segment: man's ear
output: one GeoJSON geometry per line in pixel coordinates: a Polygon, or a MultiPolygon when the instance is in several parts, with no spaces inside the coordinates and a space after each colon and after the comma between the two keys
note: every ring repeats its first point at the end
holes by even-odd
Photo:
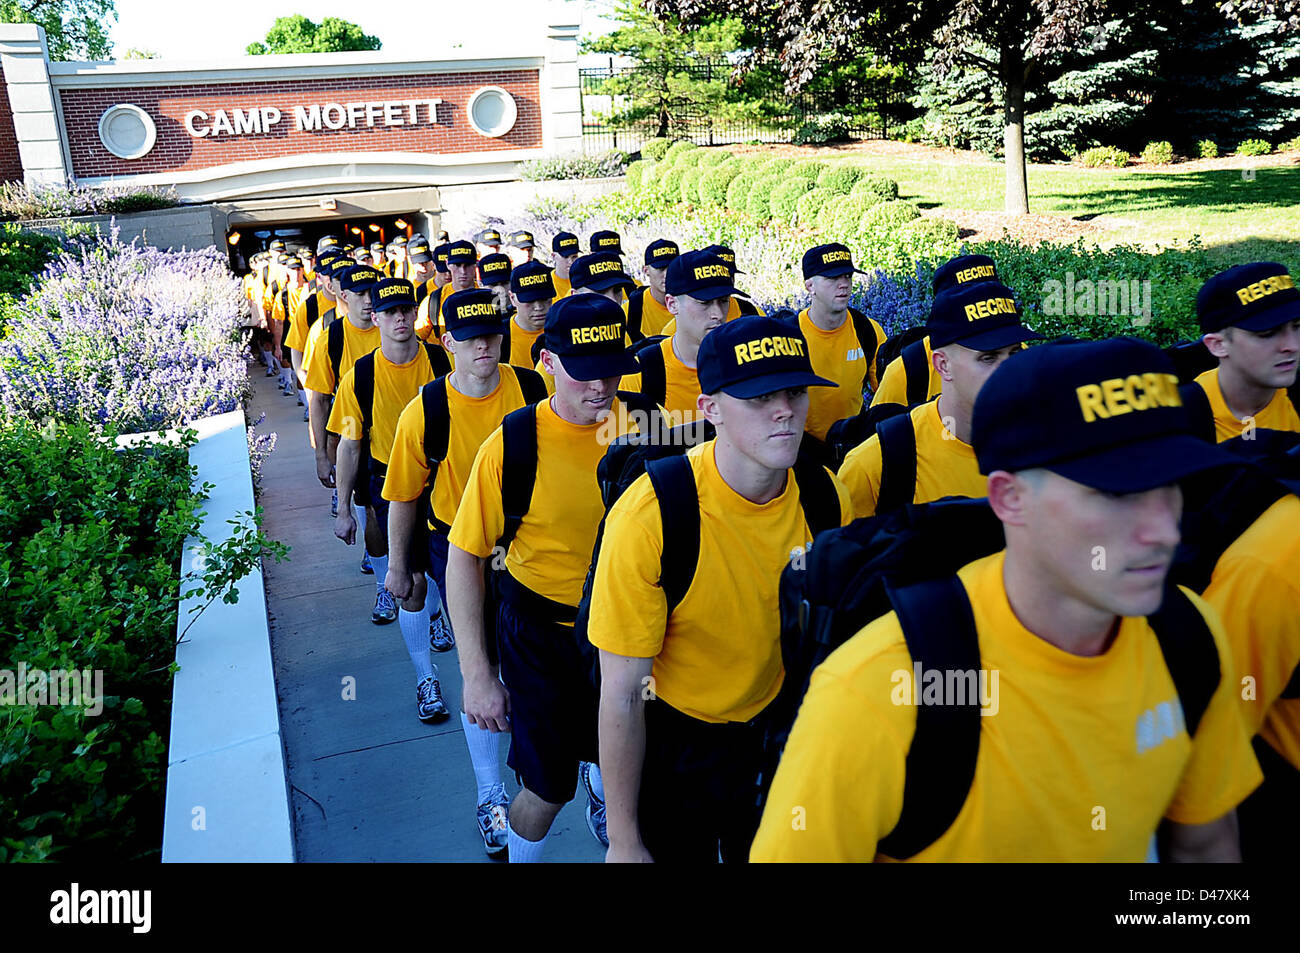
{"type": "Polygon", "coordinates": [[[1209,352],[1216,358],[1222,359],[1229,356],[1229,342],[1228,328],[1220,332],[1214,332],[1203,335],[1202,340],[1209,352]]]}
{"type": "Polygon", "coordinates": [[[697,408],[706,419],[716,427],[721,424],[721,405],[717,395],[707,394],[700,394],[697,398],[697,408]]]}
{"type": "Polygon", "coordinates": [[[949,354],[946,350],[941,349],[932,351],[932,364],[935,370],[943,381],[952,381],[952,376],[950,370],[950,359],[949,354]]]}
{"type": "Polygon", "coordinates": [[[671,294],[665,293],[665,306],[670,313],[676,318],[679,314],[678,310],[677,297],[671,294]]]}
{"type": "Polygon", "coordinates": [[[552,377],[555,377],[555,365],[556,359],[553,353],[543,347],[540,352],[540,360],[543,367],[552,377]]]}
{"type": "Polygon", "coordinates": [[[1027,497],[1030,490],[1028,480],[1004,470],[997,470],[989,474],[987,480],[988,499],[991,508],[1000,521],[1011,526],[1025,525],[1027,497]]]}

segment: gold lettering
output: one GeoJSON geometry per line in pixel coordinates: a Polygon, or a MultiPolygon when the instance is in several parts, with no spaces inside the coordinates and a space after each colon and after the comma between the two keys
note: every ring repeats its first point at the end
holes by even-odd
{"type": "Polygon", "coordinates": [[[700,280],[711,277],[730,277],[730,271],[726,266],[710,265],[694,267],[694,276],[696,280],[700,280]]]}
{"type": "Polygon", "coordinates": [[[1084,385],[1077,388],[1076,392],[1085,422],[1092,422],[1099,417],[1105,419],[1110,416],[1103,404],[1101,389],[1098,385],[1084,385]]]}
{"type": "Polygon", "coordinates": [[[975,305],[967,304],[964,309],[968,321],[973,321],[978,320],[979,316],[975,305]]]}
{"type": "Polygon", "coordinates": [[[734,349],[737,363],[740,364],[746,363],[750,360],[747,343],[736,344],[734,349]]]}
{"type": "Polygon", "coordinates": [[[1139,396],[1138,389],[1143,387],[1143,378],[1138,375],[1130,375],[1125,381],[1125,397],[1128,404],[1133,410],[1144,410],[1151,406],[1153,398],[1146,396],[1139,396]]]}
{"type": "Polygon", "coordinates": [[[773,357],[775,353],[772,338],[764,338],[760,343],[760,353],[765,358],[769,358],[773,357]]]}
{"type": "Polygon", "coordinates": [[[1121,415],[1132,410],[1124,401],[1123,386],[1124,382],[1119,378],[1104,380],[1101,385],[1107,408],[1111,415],[1121,415]]]}

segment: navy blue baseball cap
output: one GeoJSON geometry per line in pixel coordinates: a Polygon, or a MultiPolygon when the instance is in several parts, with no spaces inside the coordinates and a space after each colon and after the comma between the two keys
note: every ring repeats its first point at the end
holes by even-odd
{"type": "Polygon", "coordinates": [[[407,246],[407,251],[409,259],[412,263],[421,263],[433,261],[433,253],[425,240],[421,239],[411,241],[407,246]]]}
{"type": "Polygon", "coordinates": [[[754,398],[786,388],[839,385],[813,373],[805,338],[797,324],[765,316],[745,314],[706,333],[696,357],[701,393],[708,394],[722,392],[741,399],[754,398]]]}
{"type": "Polygon", "coordinates": [[[384,278],[371,287],[370,292],[373,312],[379,313],[398,308],[407,308],[413,310],[417,307],[413,286],[410,281],[398,278],[384,278]]]}
{"type": "Polygon", "coordinates": [[[726,246],[718,244],[714,244],[705,247],[702,251],[715,255],[728,264],[732,271],[733,275],[738,274],[745,274],[736,266],[736,256],[734,251],[730,248],[726,246]]]}
{"type": "Polygon", "coordinates": [[[525,230],[521,230],[511,233],[510,244],[517,248],[526,249],[535,247],[535,242],[533,234],[525,230]]]}
{"type": "Polygon", "coordinates": [[[636,373],[639,367],[635,356],[624,348],[624,314],[620,306],[604,296],[585,294],[562,298],[549,308],[544,325],[543,347],[558,357],[566,373],[577,381],[605,379],[636,373]]]}
{"type": "Polygon", "coordinates": [[[508,316],[498,308],[495,293],[487,289],[478,288],[455,292],[446,298],[442,307],[442,317],[445,330],[457,341],[463,341],[475,337],[493,334],[505,334],[508,316]]]}
{"type": "Polygon", "coordinates": [[[477,262],[478,256],[473,243],[466,241],[458,241],[447,244],[447,263],[472,264],[477,262]]]}
{"type": "Polygon", "coordinates": [[[948,290],[984,281],[999,281],[994,260],[986,255],[972,254],[959,256],[947,261],[937,269],[933,278],[933,291],[936,295],[948,290]]]}
{"type": "Polygon", "coordinates": [[[646,246],[644,257],[644,265],[653,267],[664,268],[680,255],[680,249],[677,243],[666,239],[657,239],[646,246]]]}
{"type": "Polygon", "coordinates": [[[556,291],[552,278],[552,269],[543,263],[536,261],[528,261],[511,270],[510,278],[511,292],[522,302],[531,302],[556,297],[556,291]]]}
{"type": "Polygon", "coordinates": [[[364,264],[354,264],[341,271],[336,270],[334,274],[340,281],[340,286],[343,291],[359,294],[367,292],[385,276],[372,266],[364,264]]]}
{"type": "Polygon", "coordinates": [[[832,278],[854,273],[866,273],[854,266],[850,249],[845,245],[838,243],[829,243],[811,248],[803,255],[802,266],[803,278],[808,279],[815,276],[822,276],[832,278]]]}
{"type": "Polygon", "coordinates": [[[331,247],[340,248],[340,240],[338,236],[333,234],[324,236],[317,241],[316,248],[318,255],[326,249],[331,247]]]}
{"type": "Polygon", "coordinates": [[[935,297],[927,324],[932,350],[954,343],[979,351],[989,351],[1032,340],[1042,339],[1043,335],[1025,326],[1011,290],[998,282],[986,281],[952,289],[935,297]]]}
{"type": "Polygon", "coordinates": [[[570,266],[570,277],[571,287],[576,290],[587,289],[602,291],[618,286],[630,289],[635,287],[635,283],[625,274],[620,256],[612,253],[582,255],[570,266]]]}
{"type": "Polygon", "coordinates": [[[481,283],[485,286],[490,286],[509,283],[511,274],[511,261],[507,255],[500,253],[484,256],[478,263],[478,269],[481,283]]]}
{"type": "Polygon", "coordinates": [[[1233,462],[1231,456],[1193,434],[1190,416],[1183,405],[1173,361],[1156,346],[1134,338],[1114,338],[1101,341],[1050,342],[1010,356],[990,375],[975,400],[972,422],[972,442],[981,474],[1043,468],[1105,493],[1137,493],[1172,484],[1199,471],[1233,462]]]}
{"type": "Polygon", "coordinates": [[[593,233],[590,240],[590,253],[612,253],[622,255],[621,238],[617,232],[610,230],[602,230],[593,233]]]}
{"type": "Polygon", "coordinates": [[[445,230],[440,230],[438,240],[441,243],[449,243],[449,233],[445,230]]]}
{"type": "Polygon", "coordinates": [[[576,234],[569,232],[560,232],[554,236],[551,247],[552,252],[563,257],[567,257],[580,252],[580,241],[576,234]]]}
{"type": "Polygon", "coordinates": [[[1237,327],[1256,332],[1267,331],[1291,321],[1300,320],[1300,291],[1285,266],[1274,262],[1253,262],[1234,267],[1215,275],[1202,286],[1197,297],[1197,314],[1202,334],[1218,332],[1228,327],[1237,327]]]}
{"type": "Polygon", "coordinates": [[[733,286],[732,269],[723,259],[706,251],[689,251],[680,255],[669,264],[665,281],[665,292],[674,296],[688,296],[701,300],[710,300],[730,296],[749,297],[733,286]]]}
{"type": "Polygon", "coordinates": [[[482,244],[493,245],[498,246],[502,244],[502,240],[501,233],[496,228],[486,227],[475,236],[475,241],[482,244]]]}
{"type": "Polygon", "coordinates": [[[436,271],[445,273],[449,272],[447,266],[450,250],[450,243],[444,242],[434,247],[432,252],[436,271]]]}

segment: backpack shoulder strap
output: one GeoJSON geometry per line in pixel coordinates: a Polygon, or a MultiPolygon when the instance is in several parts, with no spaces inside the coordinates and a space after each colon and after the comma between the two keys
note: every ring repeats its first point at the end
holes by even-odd
{"type": "Polygon", "coordinates": [[[375,387],[375,377],[376,373],[374,351],[356,360],[353,370],[356,397],[362,414],[363,430],[363,436],[369,433],[373,422],[373,407],[375,387]]]}
{"type": "Polygon", "coordinates": [[[535,339],[530,349],[530,356],[533,360],[534,366],[540,361],[540,353],[544,346],[545,338],[545,334],[541,334],[535,339]]]}
{"type": "Polygon", "coordinates": [[[641,370],[641,394],[658,404],[663,404],[666,398],[666,367],[661,345],[647,347],[640,350],[637,355],[641,370]]]}
{"type": "Polygon", "coordinates": [[[311,327],[319,318],[319,298],[313,293],[308,296],[305,303],[305,313],[308,327],[311,327]]]}
{"type": "Polygon", "coordinates": [[[327,327],[327,341],[328,355],[333,371],[336,389],[340,380],[340,370],[344,347],[344,325],[347,319],[342,321],[336,320],[327,327]]]}
{"type": "Polygon", "coordinates": [[[1217,432],[1215,426],[1213,410],[1207,394],[1200,384],[1193,382],[1179,386],[1181,398],[1191,421],[1194,434],[1212,444],[1217,443],[1217,432]]]}
{"type": "Polygon", "coordinates": [[[800,503],[809,527],[814,536],[823,531],[839,527],[842,521],[839,497],[832,478],[826,467],[814,459],[801,457],[794,463],[793,474],[799,493],[800,503]]]}
{"type": "Polygon", "coordinates": [[[906,345],[900,353],[905,373],[906,385],[906,400],[909,407],[924,402],[928,399],[930,375],[925,359],[925,340],[918,340],[906,345]]]}
{"type": "Polygon", "coordinates": [[[541,375],[535,369],[514,366],[515,375],[523,397],[527,404],[534,404],[547,399],[548,394],[545,383],[541,375]]]}
{"type": "Polygon", "coordinates": [[[449,357],[440,345],[436,345],[430,342],[424,342],[423,346],[435,378],[443,377],[451,372],[451,366],[449,357]]]}
{"type": "Polygon", "coordinates": [[[638,342],[645,337],[642,328],[644,309],[644,296],[646,292],[647,286],[639,286],[628,297],[628,303],[626,319],[626,329],[633,343],[638,342]]]}
{"type": "Polygon", "coordinates": [[[447,457],[449,442],[450,417],[447,379],[444,375],[423,386],[421,390],[421,398],[424,422],[423,448],[429,470],[431,484],[438,465],[447,457]]]}
{"type": "Polygon", "coordinates": [[[915,433],[910,414],[901,413],[878,423],[876,434],[881,446],[882,466],[880,491],[876,507],[877,513],[899,508],[913,501],[917,476],[916,443],[915,433]]]}
{"type": "Polygon", "coordinates": [[[1202,716],[1219,684],[1221,677],[1218,649],[1204,617],[1186,594],[1178,586],[1167,587],[1162,606],[1147,619],[1155,633],[1163,656],[1179,697],[1188,734],[1194,736],[1202,716]]]}
{"type": "Polygon", "coordinates": [[[871,371],[874,366],[875,356],[882,341],[877,335],[875,326],[869,317],[857,309],[849,307],[849,315],[866,361],[867,369],[864,373],[864,388],[869,382],[871,371]]]}
{"type": "MultiPolygon", "coordinates": [[[[907,754],[902,810],[896,827],[878,842],[877,851],[898,860],[913,856],[939,839],[959,816],[973,782],[980,746],[981,720],[979,685],[980,656],[979,641],[970,601],[957,575],[896,588],[886,584],[886,592],[897,614],[910,655],[922,671],[971,672],[975,680],[973,695],[957,705],[955,698],[943,698],[944,704],[920,704],[922,685],[913,683],[912,690],[917,719],[912,742],[907,754]]],[[[971,690],[969,678],[963,683],[971,690]]]]}
{"type": "Polygon", "coordinates": [[[741,315],[760,315],[761,313],[758,307],[751,301],[747,298],[737,297],[733,299],[737,302],[738,309],[741,315]]]}
{"type": "Polygon", "coordinates": [[[503,421],[502,503],[505,525],[497,544],[503,551],[507,551],[529,509],[536,479],[537,460],[536,404],[530,404],[506,415],[503,421]]]}
{"type": "Polygon", "coordinates": [[[700,536],[699,502],[694,475],[689,459],[682,453],[647,463],[646,471],[653,486],[660,510],[663,535],[660,584],[664,592],[669,616],[681,602],[693,581],[699,558],[700,536]]]}

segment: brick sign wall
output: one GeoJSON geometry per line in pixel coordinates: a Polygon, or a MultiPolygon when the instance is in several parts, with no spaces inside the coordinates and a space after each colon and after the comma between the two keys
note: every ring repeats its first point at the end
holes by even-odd
{"type": "Polygon", "coordinates": [[[0,181],[22,181],[24,177],[9,98],[5,91],[4,84],[3,71],[0,69],[0,181]]]}
{"type": "MultiPolygon", "coordinates": [[[[503,70],[466,73],[413,75],[118,88],[63,89],[60,94],[74,175],[87,177],[197,170],[242,161],[277,158],[307,153],[368,152],[457,153],[541,148],[542,130],[538,73],[534,70],[503,70]],[[106,108],[121,103],[135,104],[149,114],[157,128],[157,142],[149,153],[135,160],[118,158],[102,146],[97,125],[106,108]],[[499,138],[486,137],[474,129],[465,113],[470,95],[483,86],[499,86],[510,93],[519,108],[514,128],[499,138]],[[232,134],[216,118],[219,109],[235,121],[240,134],[232,134]],[[389,104],[386,110],[357,108],[368,103],[389,104]],[[430,122],[430,101],[437,99],[436,122],[430,122]],[[340,119],[350,103],[355,105],[339,129],[340,119]],[[314,106],[326,107],[323,117],[311,110],[314,106]],[[277,121],[262,129],[262,124],[279,113],[277,121]],[[194,136],[190,128],[207,135],[194,136]],[[308,121],[303,129],[300,115],[308,121]]],[[[4,160],[3,123],[0,115],[0,169],[4,160]]]]}

